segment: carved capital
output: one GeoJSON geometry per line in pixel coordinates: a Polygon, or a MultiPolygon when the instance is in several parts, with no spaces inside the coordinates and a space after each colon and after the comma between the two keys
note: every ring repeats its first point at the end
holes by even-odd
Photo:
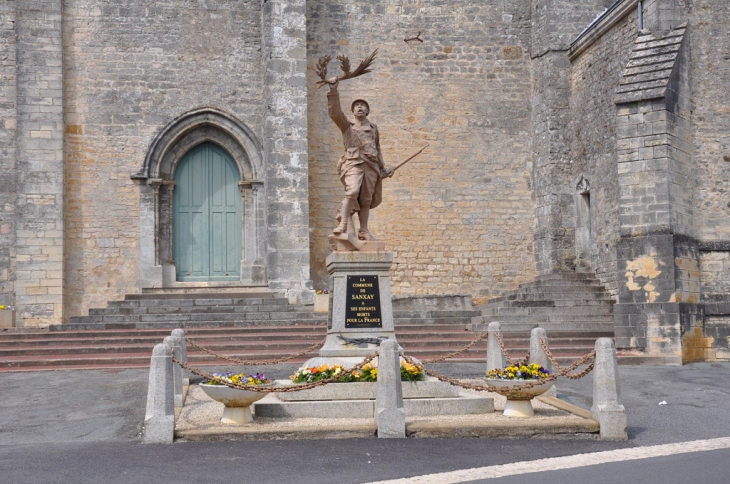
{"type": "Polygon", "coordinates": [[[582,176],[581,177],[579,181],[576,186],[576,190],[578,194],[585,195],[589,193],[590,193],[590,185],[589,180],[582,176]]]}
{"type": "Polygon", "coordinates": [[[245,195],[246,190],[251,190],[255,193],[260,187],[262,187],[264,182],[259,180],[246,180],[238,182],[238,186],[241,191],[242,196],[246,196],[245,195]]]}

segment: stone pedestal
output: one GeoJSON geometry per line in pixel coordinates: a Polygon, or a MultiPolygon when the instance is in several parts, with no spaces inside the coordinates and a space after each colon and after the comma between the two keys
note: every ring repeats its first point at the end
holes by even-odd
{"type": "Polygon", "coordinates": [[[338,363],[348,366],[355,364],[378,350],[380,343],[386,339],[395,339],[390,281],[390,271],[394,256],[392,252],[379,251],[375,252],[334,252],[326,258],[327,270],[330,275],[330,304],[327,339],[319,353],[320,357],[309,361],[306,366],[312,366],[324,363],[338,363]]]}

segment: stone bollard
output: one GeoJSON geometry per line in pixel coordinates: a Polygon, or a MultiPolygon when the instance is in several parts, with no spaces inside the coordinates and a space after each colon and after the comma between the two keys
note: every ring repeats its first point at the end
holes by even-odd
{"type": "MultiPolygon", "coordinates": [[[[173,362],[174,401],[174,406],[177,408],[181,408],[183,404],[182,398],[183,370],[181,366],[173,362]]],[[[179,361],[180,357],[181,351],[178,339],[172,336],[168,336],[164,338],[163,343],[169,346],[173,350],[173,354],[179,361]]]]}
{"type": "Polygon", "coordinates": [[[377,426],[377,438],[405,438],[405,411],[402,394],[402,387],[400,370],[399,345],[395,340],[389,339],[383,341],[380,345],[378,361],[377,392],[375,406],[375,419],[377,426]]]}
{"type": "Polygon", "coordinates": [[[146,412],[144,424],[144,432],[142,438],[142,443],[173,443],[175,421],[174,410],[173,364],[171,356],[171,348],[166,344],[162,343],[155,346],[152,353],[149,378],[146,412]]]}
{"type": "MultiPolygon", "coordinates": [[[[178,345],[180,349],[180,355],[176,358],[186,364],[188,360],[187,356],[186,339],[184,330],[179,328],[172,331],[171,336],[177,339],[178,345]]],[[[182,372],[183,379],[182,380],[182,386],[189,386],[189,376],[186,370],[183,369],[182,372]]]]}
{"type": "MultiPolygon", "coordinates": [[[[548,346],[548,340],[546,332],[544,328],[536,327],[531,330],[530,343],[530,359],[529,363],[537,363],[552,374],[555,370],[547,355],[542,347],[540,343],[540,339],[544,340],[546,346],[548,346]]],[[[555,384],[543,395],[548,396],[556,396],[557,394],[555,384]]]]}
{"type": "Polygon", "coordinates": [[[488,334],[487,357],[487,373],[491,370],[504,368],[505,364],[505,357],[497,340],[497,333],[501,333],[501,324],[495,321],[489,323],[488,328],[489,336],[488,334]]]}
{"type": "Polygon", "coordinates": [[[624,406],[619,404],[618,365],[614,343],[610,338],[599,338],[595,345],[596,354],[595,358],[593,390],[593,405],[591,409],[592,418],[600,423],[600,437],[604,440],[627,440],[627,420],[624,406]]]}

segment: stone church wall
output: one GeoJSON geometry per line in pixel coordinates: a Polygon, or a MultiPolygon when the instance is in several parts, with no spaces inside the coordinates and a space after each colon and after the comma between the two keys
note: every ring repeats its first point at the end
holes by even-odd
{"type": "Polygon", "coordinates": [[[619,278],[615,247],[619,237],[619,192],[617,166],[617,139],[622,135],[616,132],[616,107],[614,101],[617,86],[637,34],[636,14],[632,11],[571,62],[571,96],[570,100],[571,120],[568,132],[574,166],[574,180],[584,176],[590,183],[591,254],[590,259],[592,268],[611,293],[615,295],[618,290],[619,278]]]}
{"type": "Polygon", "coordinates": [[[730,3],[720,0],[702,2],[693,9],[689,28],[691,52],[693,108],[692,120],[694,148],[693,161],[696,184],[694,197],[695,225],[702,250],[700,260],[701,293],[704,302],[730,302],[730,223],[730,188],[727,183],[730,178],[730,85],[730,37],[727,32],[730,21],[730,3]]]}
{"type": "Polygon", "coordinates": [[[64,5],[64,39],[66,138],[65,194],[66,198],[65,262],[66,266],[66,317],[85,314],[89,307],[104,307],[107,300],[118,299],[135,288],[139,269],[139,211],[140,187],[129,176],[139,170],[152,140],[167,123],[191,109],[208,106],[228,112],[245,123],[260,137],[263,123],[262,103],[261,4],[259,0],[211,0],[206,2],[158,0],[67,0],[64,5]]]}
{"type": "MultiPolygon", "coordinates": [[[[384,182],[384,203],[371,213],[373,233],[396,252],[392,281],[394,294],[465,293],[489,298],[535,277],[532,229],[534,218],[531,188],[531,140],[530,1],[476,2],[465,0],[410,0],[398,2],[356,0],[344,3],[308,1],[308,34],[309,86],[319,80],[311,67],[321,55],[347,54],[354,66],[376,47],[380,49],[372,74],[340,83],[340,90],[345,111],[356,96],[369,100],[372,119],[379,127],[386,164],[390,166],[429,142],[431,147],[384,182]],[[403,42],[419,33],[424,42],[403,42]]],[[[327,116],[325,89],[309,88],[311,265],[316,290],[327,286],[324,260],[329,252],[326,237],[335,225],[334,215],[344,194],[336,173],[336,163],[342,151],[341,133],[327,116]]],[[[340,72],[336,59],[329,66],[330,76],[340,72]]]]}
{"type": "Polygon", "coordinates": [[[692,118],[694,147],[693,160],[697,179],[695,199],[695,222],[700,240],[730,242],[730,188],[726,185],[730,176],[730,97],[728,93],[730,86],[730,37],[728,33],[730,22],[730,3],[720,0],[716,0],[694,8],[689,27],[691,54],[691,78],[693,101],[693,113],[692,118]]]}

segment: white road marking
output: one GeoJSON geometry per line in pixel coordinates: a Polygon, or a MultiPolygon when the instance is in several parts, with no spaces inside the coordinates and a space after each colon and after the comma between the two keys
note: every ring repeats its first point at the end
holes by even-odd
{"type": "Polygon", "coordinates": [[[600,464],[667,456],[678,454],[706,451],[730,448],[730,437],[720,438],[651,446],[620,449],[616,450],[528,461],[425,475],[393,480],[380,481],[370,484],[442,484],[459,483],[482,479],[497,478],[530,473],[582,467],[600,464]]]}

